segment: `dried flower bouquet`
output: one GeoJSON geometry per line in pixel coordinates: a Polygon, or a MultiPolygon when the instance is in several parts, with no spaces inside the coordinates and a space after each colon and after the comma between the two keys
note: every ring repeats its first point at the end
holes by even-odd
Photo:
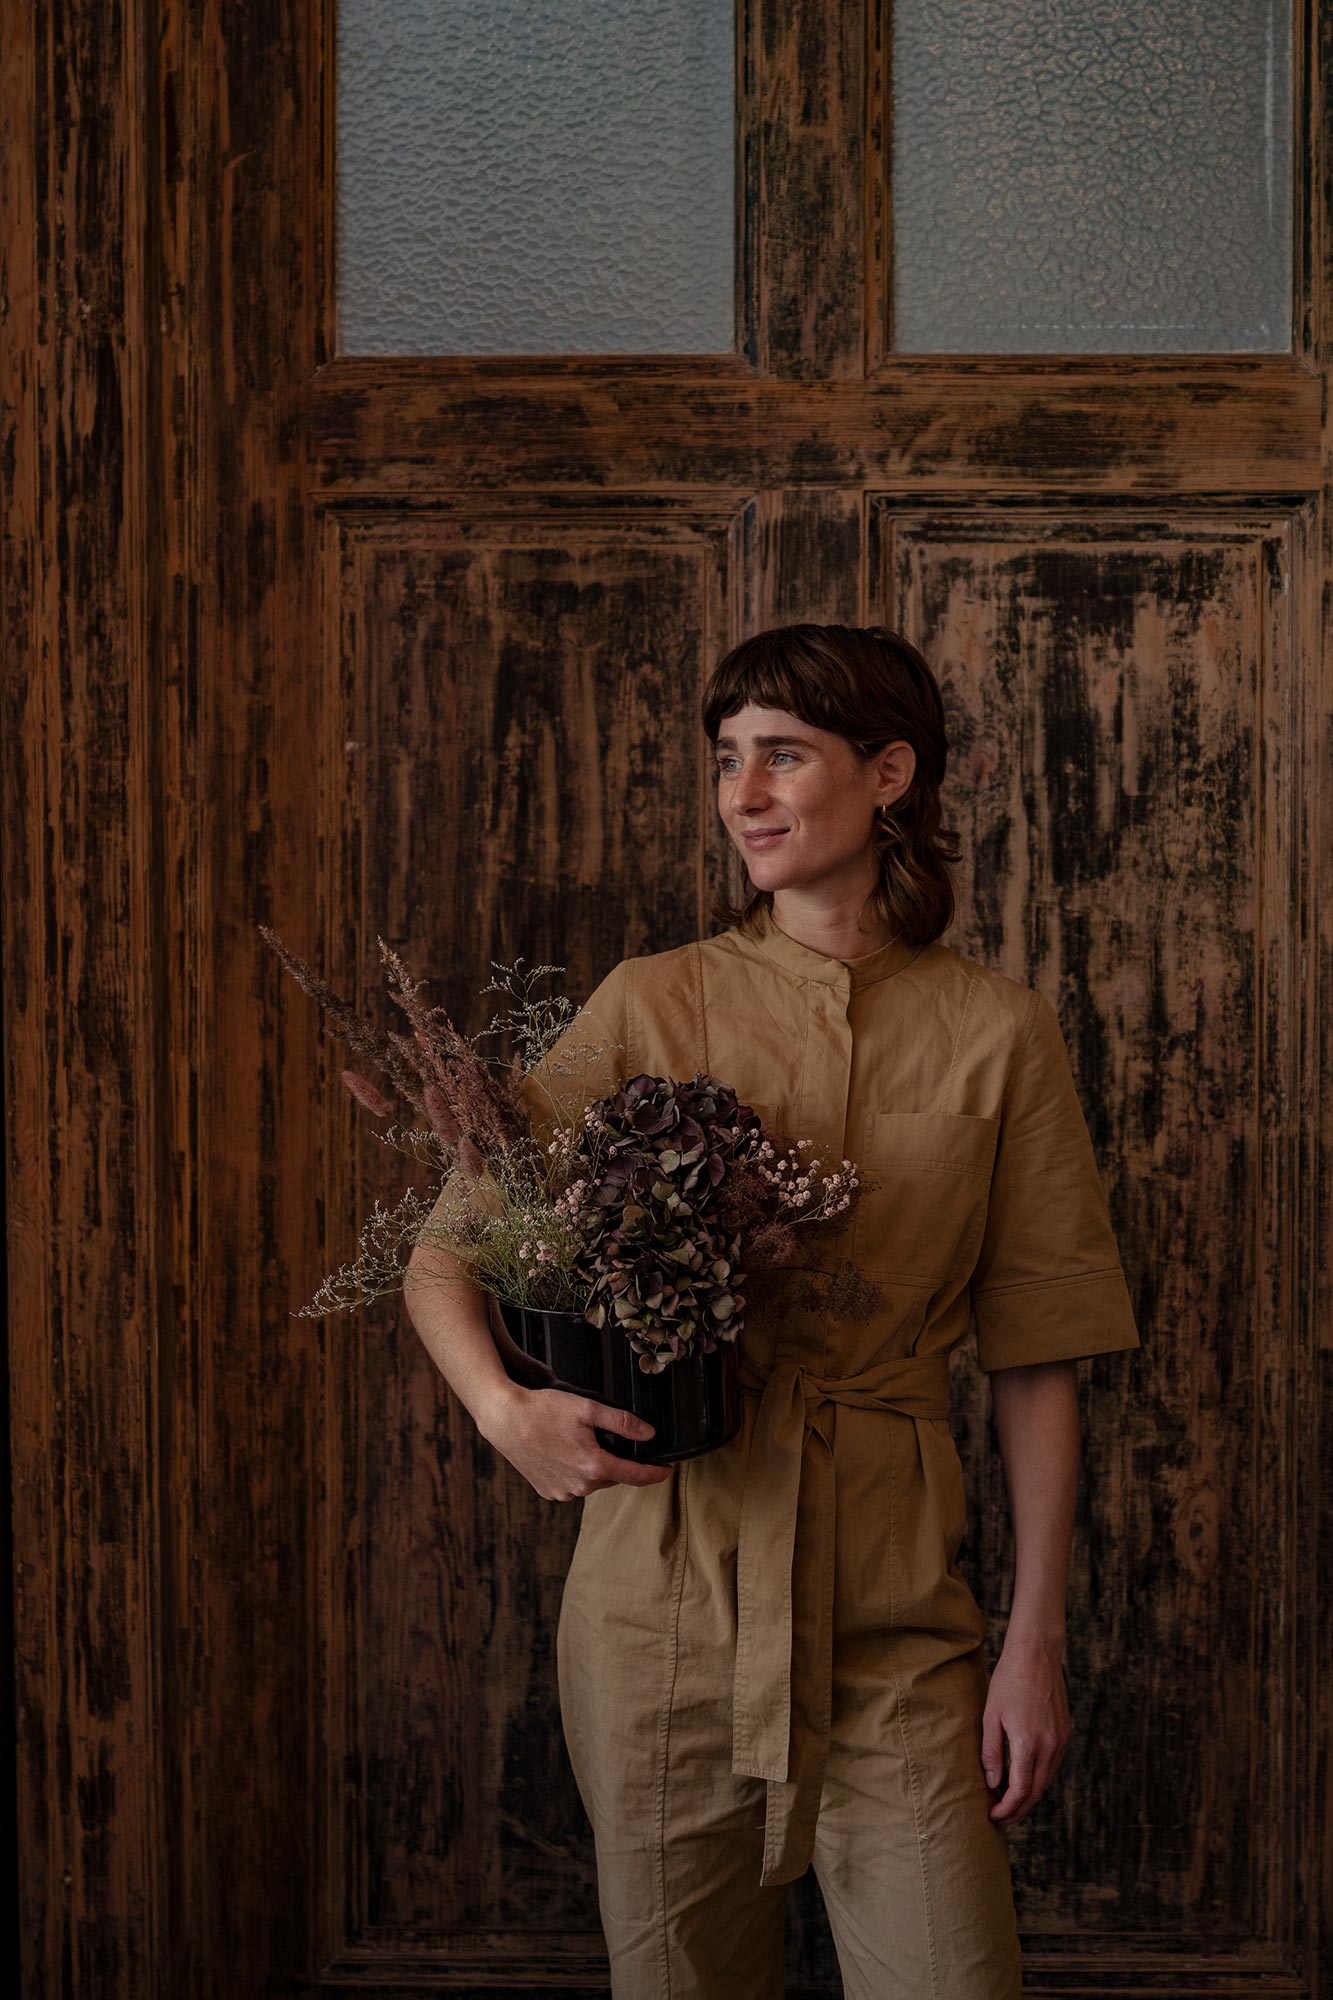
{"type": "MultiPolygon", "coordinates": [[[[331,1032],[386,1076],[425,1119],[425,1127],[391,1125],[377,1137],[445,1177],[429,1199],[409,1189],[388,1212],[377,1203],[361,1234],[359,1259],[326,1277],[302,1317],[355,1308],[428,1274],[420,1263],[407,1274],[406,1261],[415,1245],[441,1247],[461,1264],[468,1280],[514,1306],[580,1314],[594,1326],[623,1331],[644,1374],[738,1337],[753,1281],[779,1281],[786,1301],[861,1319],[874,1312],[879,1288],[847,1258],[830,1267],[796,1263],[801,1233],[840,1231],[864,1186],[852,1160],[825,1171],[807,1139],[772,1133],[726,1082],[701,1073],[686,1081],[643,1073],[600,1095],[612,1045],[580,1031],[583,1012],[565,997],[535,998],[532,984],[563,967],[490,964],[498,975],[480,991],[503,993],[511,1004],[474,1037],[462,1036],[442,1008],[426,1008],[398,955],[379,938],[391,996],[405,1013],[411,1033],[381,1033],[366,1022],[263,924],[260,933],[307,993],[322,1005],[331,1032]],[[509,1061],[480,1051],[489,1036],[508,1036],[515,1051],[509,1061]]],[[[341,1072],[348,1091],[378,1119],[392,1119],[394,1106],[358,1069],[341,1072]]]]}

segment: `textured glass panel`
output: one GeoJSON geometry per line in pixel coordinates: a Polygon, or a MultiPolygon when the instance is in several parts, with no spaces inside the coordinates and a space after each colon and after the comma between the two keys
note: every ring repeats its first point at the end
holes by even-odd
{"type": "Polygon", "coordinates": [[[894,349],[921,352],[1290,352],[1291,22],[1288,0],[985,0],[893,0],[893,97],[894,349]]]}
{"type": "Polygon", "coordinates": [[[339,349],[345,353],[727,352],[733,346],[734,16],[732,0],[385,0],[340,0],[338,12],[337,172],[339,349]]]}

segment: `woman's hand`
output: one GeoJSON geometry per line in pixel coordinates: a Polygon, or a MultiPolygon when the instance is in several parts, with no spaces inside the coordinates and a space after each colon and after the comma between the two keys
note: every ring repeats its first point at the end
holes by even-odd
{"type": "Polygon", "coordinates": [[[999,1789],[1006,1738],[1008,1745],[1008,1782],[1003,1796],[992,1804],[989,1817],[997,1823],[1013,1824],[1025,1817],[1044,1793],[1063,1759],[1072,1730],[1061,1660],[1063,1644],[1027,1639],[1011,1630],[991,1677],[982,1728],[982,1765],[991,1790],[999,1789]]]}
{"type": "Polygon", "coordinates": [[[983,1721],[982,1762],[988,1784],[999,1787],[1005,1738],[1009,1760],[1007,1790],[991,1808],[991,1820],[1008,1825],[1021,1820],[1044,1793],[1063,1756],[1072,1729],[1061,1663],[1065,1639],[1065,1603],[1080,1454],[1080,1433],[1076,1362],[1061,1360],[991,1371],[989,1379],[1015,1534],[1016,1570],[1004,1646],[991,1678],[983,1721]]]}
{"type": "Polygon", "coordinates": [[[596,1440],[594,1427],[643,1441],[655,1435],[654,1426],[630,1413],[562,1390],[532,1389],[510,1382],[487,1402],[478,1429],[544,1499],[566,1501],[620,1483],[643,1485],[660,1483],[670,1477],[673,1467],[642,1464],[608,1453],[596,1440]]]}

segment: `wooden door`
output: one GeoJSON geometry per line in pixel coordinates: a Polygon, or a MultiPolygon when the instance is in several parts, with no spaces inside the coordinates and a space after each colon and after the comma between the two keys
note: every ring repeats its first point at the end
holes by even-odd
{"type": "MultiPolygon", "coordinates": [[[[1066,1658],[1076,1736],[1051,1794],[1011,1838],[1031,1992],[1316,1994],[1319,1959],[1329,1615],[1317,1440],[1327,1379],[1329,834],[1328,8],[1297,4],[1290,29],[1292,321],[1266,351],[907,351],[894,260],[910,160],[894,160],[894,98],[935,48],[899,39],[889,6],[756,0],[736,10],[735,340],[727,353],[355,356],[338,341],[335,20],[331,1],[5,5],[5,859],[6,1175],[24,1992],[98,1995],[607,1992],[591,1841],[560,1740],[552,1636],[578,1509],[547,1506],[477,1439],[397,1308],[317,1321],[293,1316],[407,1167],[372,1143],[337,1081],[345,1056],[257,935],[262,921],[389,1026],[375,942],[382,935],[471,1030],[491,959],[557,962],[584,993],[615,959],[698,936],[732,863],[710,805],[697,696],[724,645],[788,619],[894,623],[926,651],[945,688],[954,740],[947,802],[965,840],[955,946],[1045,990],[1059,1008],[1110,1196],[1145,1347],[1083,1372],[1086,1451],[1066,1658]]],[[[1011,1579],[1006,1511],[983,1388],[964,1353],[956,1387],[972,1497],[966,1567],[1000,1645],[1011,1579]]],[[[791,1891],[788,1992],[840,1990],[815,1882],[791,1891]]]]}

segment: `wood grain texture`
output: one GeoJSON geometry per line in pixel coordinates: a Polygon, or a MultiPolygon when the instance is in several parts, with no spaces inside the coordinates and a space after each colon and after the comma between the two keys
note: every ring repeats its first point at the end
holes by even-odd
{"type": "Polygon", "coordinates": [[[163,1474],[156,1423],[159,1389],[171,1366],[160,1345],[160,1318],[170,1274],[162,1225],[168,1185],[161,1016],[163,862],[144,805],[156,766],[157,514],[149,441],[156,384],[155,285],[140,259],[154,149],[136,114],[152,79],[143,8],[132,4],[52,22],[6,0],[0,19],[5,58],[0,299],[4,303],[3,496],[4,688],[4,976],[7,1257],[20,1911],[24,1992],[157,1993],[168,1941],[169,1764],[159,1754],[166,1697],[161,1664],[163,1474]]]}
{"type": "Polygon", "coordinates": [[[513,481],[542,486],[838,485],[940,495],[971,488],[982,474],[988,494],[1039,492],[1048,485],[1108,492],[1310,493],[1319,490],[1321,378],[1297,358],[1263,355],[1168,363],[1153,359],[899,361],[875,379],[812,383],[755,376],[739,366],[520,361],[507,368],[491,360],[333,361],[310,381],[307,398],[310,452],[320,491],[352,500],[492,484],[502,464],[513,481]]]}
{"type": "MultiPolygon", "coordinates": [[[[257,936],[261,920],[369,1005],[379,932],[441,981],[437,998],[477,1026],[477,968],[523,949],[586,985],[615,958],[697,936],[717,888],[739,885],[703,779],[697,691],[730,638],[788,618],[898,621],[941,669],[956,736],[951,795],[965,834],[959,945],[1042,987],[1059,1008],[1142,1318],[1144,1353],[1084,1371],[1085,1453],[1068,1656],[1078,1735],[1049,1800],[1014,1833],[1016,1877],[1033,1995],[1320,1995],[1333,1965],[1329,1412],[1333,1396],[1331,1009],[1333,429],[1328,392],[1331,4],[1296,8],[1295,350],[1292,356],[900,358],[891,354],[888,7],[740,9],[738,352],[728,359],[345,359],[337,354],[332,0],[0,6],[6,56],[0,178],[5,1108],[23,1990],[127,2000],[410,1991],[606,1994],[591,1847],[559,1745],[550,1635],[573,1531],[488,1449],[424,1358],[405,1317],[296,1319],[370,1200],[402,1179],[337,1084],[345,1054],[257,936]]],[[[1000,1639],[1010,1585],[1007,1516],[980,1386],[963,1378],[972,1580],[1000,1639]]],[[[791,1890],[787,1991],[833,1995],[840,1983],[816,1883],[791,1890]]]]}
{"type": "MultiPolygon", "coordinates": [[[[340,859],[328,886],[331,907],[353,913],[360,947],[333,982],[391,1027],[374,938],[399,951],[466,1033],[482,1029],[502,1002],[481,992],[490,962],[564,965],[555,987],[581,999],[637,938],[698,928],[693,872],[708,793],[698,729],[701,666],[733,630],[739,498],[512,495],[456,500],[402,514],[331,508],[325,513],[325,852],[340,859]]],[[[431,1366],[404,1310],[378,1309],[355,1324],[330,1321],[320,1401],[326,1755],[312,1838],[322,1838],[326,1976],[344,1978],[401,1950],[440,1980],[585,1978],[599,1933],[591,1836],[561,1743],[555,1699],[555,1626],[579,1511],[546,1506],[489,1446],[431,1366]]],[[[376,1196],[387,1204],[417,1175],[341,1116],[347,1163],[329,1202],[344,1246],[376,1196]]]]}
{"type": "Polygon", "coordinates": [[[164,1639],[173,1695],[166,1758],[173,1781],[170,1993],[255,1994],[308,1970],[314,1884],[307,1830],[320,1699],[312,1538],[314,1403],[324,1328],[293,1316],[321,1276],[329,1095],[340,1087],[323,1046],[319,1016],[257,934],[262,921],[322,967],[338,947],[318,921],[320,769],[307,752],[319,729],[321,682],[310,634],[316,602],[297,406],[316,361],[307,108],[310,80],[318,76],[305,0],[221,5],[155,11],[161,211],[153,244],[162,266],[164,379],[157,429],[164,479],[165,670],[152,695],[162,722],[162,761],[146,803],[167,857],[169,973],[159,1000],[164,1059],[172,1084],[171,1290],[160,1319],[174,1374],[160,1424],[171,1467],[169,1600],[164,1639]]]}
{"type": "MultiPolygon", "coordinates": [[[[1314,510],[1181,506],[1148,516],[1136,504],[922,510],[871,498],[872,570],[885,617],[911,634],[935,664],[952,718],[953,770],[945,794],[966,855],[960,920],[946,940],[1046,992],[1059,1011],[1129,1275],[1145,1351],[1129,1371],[1113,1356],[1084,1369],[1085,1460],[1065,1659],[1076,1733],[1048,1808],[1015,1827],[1010,1845],[1033,1975],[1070,1969],[1099,1932],[1167,1933],[1201,1971],[1226,1949],[1255,1973],[1298,1975],[1300,1914],[1287,1835],[1305,1796],[1292,1718],[1317,1695],[1289,1642],[1291,1596],[1307,1531],[1290,1506],[1295,1464],[1317,1447],[1302,1411],[1302,1379],[1317,1336],[1302,1282],[1318,1252],[1291,1224],[1308,1004],[1292,939],[1313,909],[1315,859],[1301,838],[1315,702],[1302,673],[1317,556],[1314,510]]],[[[1007,1509],[981,1382],[959,1370],[975,1528],[963,1560],[999,1645],[1013,1580],[1007,1509]]]]}
{"type": "MultiPolygon", "coordinates": [[[[1328,391],[1333,352],[1333,122],[1329,92],[1333,73],[1333,5],[1303,3],[1293,11],[1306,165],[1295,191],[1297,345],[1326,387],[1321,406],[1321,484],[1318,514],[1318,588],[1298,608],[1302,634],[1302,725],[1309,748],[1310,784],[1298,807],[1301,843],[1314,858],[1309,905],[1297,912],[1289,944],[1304,1002],[1300,1096],[1282,1108],[1290,1128],[1293,1180],[1283,1215],[1300,1242],[1299,1298],[1309,1335],[1292,1399],[1302,1427],[1290,1456],[1291,1500],[1299,1532],[1290,1560],[1291,1583],[1283,1597],[1284,1638],[1298,1673],[1310,1676],[1311,1705],[1288,1718],[1301,1805],[1289,1832],[1291,1919],[1296,1959],[1313,1992],[1333,1981],[1333,1680],[1327,1668],[1333,1653],[1333,1487],[1328,1440],[1333,1431],[1333,1060],[1333,776],[1333,636],[1333,400],[1328,391]],[[1321,1442],[1313,1452],[1303,1447],[1310,1434],[1321,1442]]],[[[1262,1469],[1268,1479],[1284,1476],[1269,1458],[1262,1469]]]]}
{"type": "Polygon", "coordinates": [[[827,383],[863,375],[865,250],[863,245],[864,21],[860,5],[830,7],[821,0],[742,0],[737,21],[750,66],[739,93],[743,153],[742,214],[752,219],[755,254],[754,292],[739,320],[756,328],[753,344],[740,347],[764,376],[827,383]]]}

